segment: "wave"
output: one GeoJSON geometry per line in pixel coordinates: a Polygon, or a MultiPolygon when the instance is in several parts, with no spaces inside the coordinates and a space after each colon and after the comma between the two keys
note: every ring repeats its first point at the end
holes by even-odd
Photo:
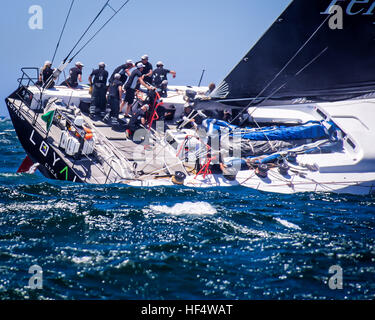
{"type": "Polygon", "coordinates": [[[288,220],[284,220],[279,218],[274,218],[277,222],[284,226],[288,228],[299,230],[301,230],[301,228],[297,225],[287,221],[288,220]]]}
{"type": "Polygon", "coordinates": [[[181,203],[178,203],[170,207],[166,205],[150,205],[150,209],[157,212],[162,213],[173,215],[213,215],[217,213],[217,210],[213,206],[206,202],[185,202],[181,203]]]}

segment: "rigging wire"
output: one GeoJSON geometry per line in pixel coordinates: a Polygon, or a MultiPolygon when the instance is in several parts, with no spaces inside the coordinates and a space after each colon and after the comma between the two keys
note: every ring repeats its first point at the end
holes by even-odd
{"type": "MultiPolygon", "coordinates": [[[[93,20],[76,43],[67,56],[63,61],[63,65],[67,61],[72,53],[81,41],[83,38],[91,28],[92,26],[96,21],[105,9],[107,6],[109,2],[109,0],[107,0],[105,4],[93,20]]],[[[70,63],[71,61],[73,59],[70,59],[70,63]]]]}
{"type": "MultiPolygon", "coordinates": [[[[56,69],[50,79],[49,82],[53,82],[53,78],[57,79],[68,63],[69,63],[90,43],[93,39],[121,10],[130,0],[128,0],[121,6],[119,10],[115,12],[101,28],[96,32],[94,36],[90,38],[80,50],[68,61],[68,60],[73,52],[93,25],[103,12],[107,6],[114,10],[109,4],[110,0],[107,0],[106,2],[99,12],[95,17],[76,43],[69,53],[63,61],[59,68],[56,69]]],[[[73,5],[72,3],[71,8],[73,5]]],[[[62,35],[61,33],[60,38],[62,35]]]]}
{"type": "MultiPolygon", "coordinates": [[[[314,58],[310,61],[298,71],[295,75],[296,76],[297,76],[301,73],[310,65],[322,55],[328,48],[327,46],[323,51],[322,51],[314,58]]],[[[276,94],[279,91],[288,83],[286,82],[272,92],[270,92],[272,93],[263,100],[266,101],[276,94]]],[[[250,118],[251,116],[253,120],[259,129],[261,129],[260,125],[259,124],[252,116],[252,115],[256,110],[256,109],[260,107],[255,107],[249,114],[250,118]]],[[[274,149],[272,142],[271,142],[266,133],[264,133],[265,136],[271,148],[274,149]]],[[[285,160],[285,157],[282,155],[281,157],[285,160]]]]}
{"type": "Polygon", "coordinates": [[[70,62],[89,44],[106,25],[122,10],[130,1],[131,0],[126,0],[121,7],[116,11],[111,7],[108,5],[111,9],[115,11],[114,13],[102,26],[79,50],[73,56],[69,61],[70,62]]]}
{"type": "MultiPolygon", "coordinates": [[[[306,41],[289,60],[284,66],[274,77],[261,91],[240,113],[230,122],[230,124],[234,121],[241,115],[249,108],[253,105],[253,101],[254,101],[260,97],[269,87],[280,75],[293,61],[299,54],[307,45],[313,38],[322,27],[328,20],[331,16],[329,14],[324,20],[306,41]]],[[[265,100],[262,101],[264,102],[271,98],[278,90],[269,95],[265,100]]],[[[285,83],[283,86],[287,85],[285,83]]]]}
{"type": "Polygon", "coordinates": [[[74,4],[75,0],[72,0],[67,16],[64,23],[62,31],[61,31],[59,39],[57,43],[53,57],[51,61],[53,65],[54,59],[55,59],[58,48],[59,48],[62,37],[65,30],[66,25],[70,15],[72,8],[74,4]]]}
{"type": "MultiPolygon", "coordinates": [[[[247,110],[254,105],[254,101],[256,101],[269,87],[280,75],[292,62],[306,46],[313,38],[322,27],[327,21],[331,17],[328,15],[324,20],[299,49],[296,52],[283,67],[265,87],[261,91],[252,101],[250,101],[248,105],[232,119],[229,123],[230,124],[240,117],[247,110]]],[[[326,47],[318,56],[314,58],[310,61],[302,68],[297,72],[295,76],[299,75],[301,73],[327,50],[326,47]]],[[[262,101],[263,102],[267,101],[273,96],[287,84],[287,81],[275,90],[262,101]]],[[[270,145],[271,149],[275,149],[273,145],[266,133],[265,132],[265,136],[269,145],[270,145]]],[[[261,130],[261,127],[257,121],[253,118],[252,118],[257,127],[261,130]]],[[[251,118],[252,115],[258,107],[254,107],[256,108],[249,114],[251,118]]],[[[285,156],[281,155],[282,158],[285,162],[285,156]]]]}

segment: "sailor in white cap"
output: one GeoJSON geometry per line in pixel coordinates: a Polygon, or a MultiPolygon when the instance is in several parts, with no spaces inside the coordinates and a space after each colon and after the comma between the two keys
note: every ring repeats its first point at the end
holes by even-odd
{"type": "Polygon", "coordinates": [[[146,54],[142,56],[140,61],[136,62],[136,66],[138,63],[142,63],[144,66],[144,70],[143,68],[142,74],[145,75],[144,80],[146,82],[150,84],[152,84],[152,79],[153,67],[151,63],[149,61],[149,56],[146,54]]]}
{"type": "Polygon", "coordinates": [[[88,79],[90,84],[92,87],[92,93],[90,109],[90,117],[94,119],[96,112],[96,108],[98,108],[101,115],[103,118],[105,115],[106,103],[107,81],[109,75],[107,70],[105,70],[105,66],[106,66],[104,62],[100,62],[98,65],[98,69],[93,70],[88,79]]]}
{"type": "Polygon", "coordinates": [[[123,85],[125,83],[127,79],[130,74],[129,69],[130,71],[133,67],[134,69],[134,64],[132,60],[128,59],[125,64],[123,64],[117,67],[113,72],[109,80],[109,84],[110,83],[114,80],[114,75],[118,73],[121,75],[121,79],[120,79],[123,85]]]}
{"type": "Polygon", "coordinates": [[[54,70],[53,68],[52,70],[52,65],[51,61],[45,61],[44,65],[41,69],[39,75],[39,85],[40,83],[43,87],[48,89],[53,87],[55,83],[54,82],[51,77],[52,77],[54,70]]]}
{"type": "Polygon", "coordinates": [[[78,86],[78,81],[81,82],[82,82],[82,69],[84,66],[80,61],[76,62],[75,67],[71,68],[69,73],[70,75],[71,76],[62,83],[59,85],[67,86],[71,88],[77,88],[78,86]]]}
{"type": "Polygon", "coordinates": [[[145,75],[143,73],[145,66],[142,62],[137,62],[136,67],[132,72],[124,86],[126,93],[120,108],[120,112],[122,111],[126,103],[127,107],[125,112],[125,116],[129,116],[129,113],[134,102],[135,97],[135,93],[140,87],[141,84],[149,90],[153,90],[154,89],[151,85],[147,84],[144,80],[145,75]]]}
{"type": "Polygon", "coordinates": [[[177,77],[176,76],[176,72],[172,70],[166,69],[164,69],[164,64],[162,61],[158,61],[156,65],[158,67],[153,71],[152,80],[152,84],[157,88],[159,92],[162,97],[166,97],[167,95],[167,89],[168,81],[167,76],[169,73],[172,74],[173,78],[177,77]]]}
{"type": "Polygon", "coordinates": [[[184,110],[182,114],[180,119],[177,122],[179,130],[180,129],[184,128],[189,129],[197,129],[198,125],[202,123],[202,117],[200,111],[198,111],[194,110],[194,103],[192,102],[186,102],[184,106],[184,110]]]}

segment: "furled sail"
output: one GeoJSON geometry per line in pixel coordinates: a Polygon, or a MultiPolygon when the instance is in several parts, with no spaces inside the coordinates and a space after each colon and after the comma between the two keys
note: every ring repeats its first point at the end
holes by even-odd
{"type": "Polygon", "coordinates": [[[263,102],[263,104],[276,103],[272,100],[303,98],[328,101],[346,99],[350,97],[358,96],[375,91],[375,1],[335,0],[294,0],[274,23],[264,35],[212,93],[211,98],[233,105],[248,106],[251,101],[263,102]]]}

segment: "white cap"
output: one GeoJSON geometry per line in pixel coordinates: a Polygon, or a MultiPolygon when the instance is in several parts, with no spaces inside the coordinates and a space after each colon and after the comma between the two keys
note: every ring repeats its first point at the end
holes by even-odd
{"type": "Polygon", "coordinates": [[[140,68],[144,68],[145,66],[143,63],[139,62],[136,67],[139,69],[140,68]]]}
{"type": "Polygon", "coordinates": [[[121,78],[121,74],[120,73],[116,73],[114,76],[115,79],[120,79],[121,78]]]}
{"type": "Polygon", "coordinates": [[[46,62],[45,60],[45,65],[52,65],[52,62],[47,60],[46,62]]]}
{"type": "Polygon", "coordinates": [[[148,60],[148,58],[149,58],[147,54],[144,55],[140,58],[143,60],[148,60]]]}
{"type": "Polygon", "coordinates": [[[84,65],[80,62],[78,60],[78,63],[77,61],[75,65],[78,66],[84,67],[84,65]]]}
{"type": "Polygon", "coordinates": [[[164,66],[164,63],[162,61],[158,61],[156,65],[157,66],[161,65],[164,66]]]}
{"type": "Polygon", "coordinates": [[[100,62],[99,65],[99,67],[104,67],[107,65],[103,62],[100,62]]]}
{"type": "Polygon", "coordinates": [[[194,106],[190,103],[185,103],[184,108],[188,108],[188,107],[192,108],[194,106]]]}
{"type": "Polygon", "coordinates": [[[128,64],[134,64],[132,60],[131,61],[130,59],[125,62],[128,64]]]}
{"type": "Polygon", "coordinates": [[[84,120],[82,116],[77,116],[74,121],[75,126],[79,127],[83,127],[82,126],[84,122],[84,120]]]}

